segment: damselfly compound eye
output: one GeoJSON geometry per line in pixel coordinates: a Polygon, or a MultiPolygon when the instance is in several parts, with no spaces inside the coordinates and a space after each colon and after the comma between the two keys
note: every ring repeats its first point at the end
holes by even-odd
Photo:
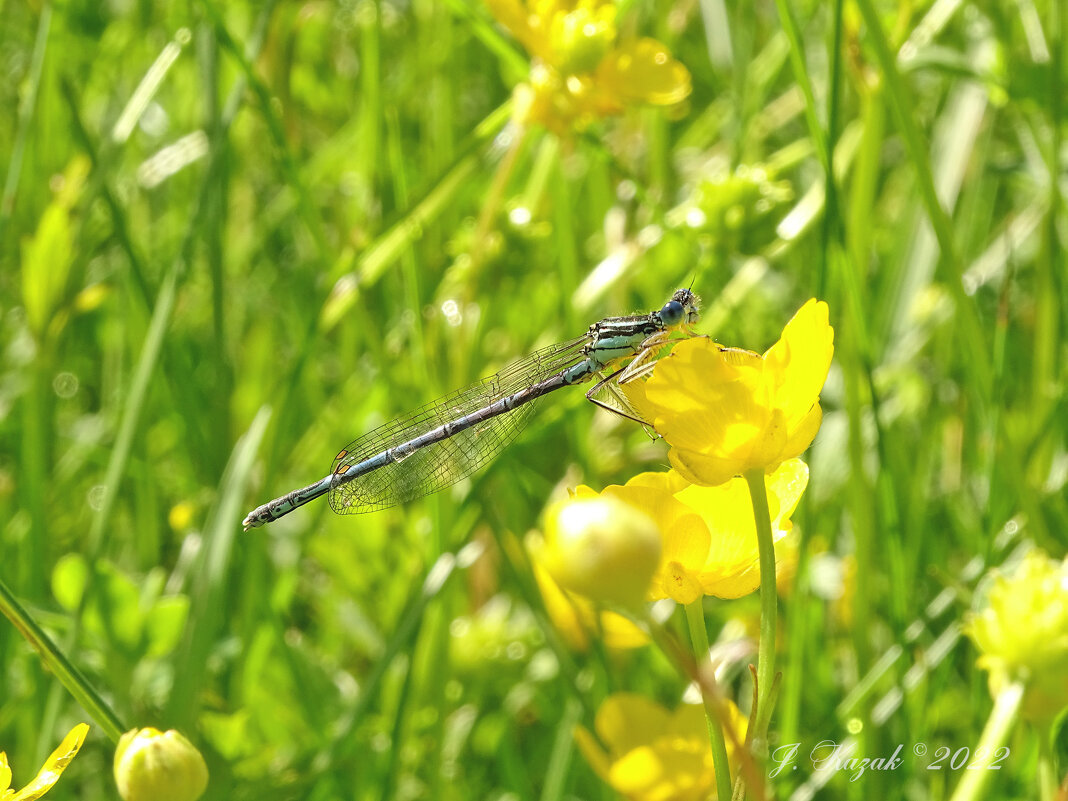
{"type": "Polygon", "coordinates": [[[665,304],[659,313],[662,321],[665,326],[669,327],[677,325],[683,321],[684,313],[684,307],[680,302],[673,300],[665,304]]]}

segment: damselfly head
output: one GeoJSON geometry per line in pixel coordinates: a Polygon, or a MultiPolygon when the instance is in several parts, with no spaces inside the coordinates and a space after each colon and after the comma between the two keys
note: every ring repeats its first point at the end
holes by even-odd
{"type": "Polygon", "coordinates": [[[660,311],[660,316],[665,327],[672,328],[681,325],[691,325],[697,322],[699,318],[699,299],[690,289],[679,289],[673,294],[672,298],[660,311]]]}

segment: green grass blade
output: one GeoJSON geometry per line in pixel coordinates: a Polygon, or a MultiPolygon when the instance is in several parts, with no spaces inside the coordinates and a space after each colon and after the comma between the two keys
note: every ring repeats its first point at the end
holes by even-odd
{"type": "Polygon", "coordinates": [[[271,414],[268,407],[259,410],[248,429],[235,446],[219,487],[217,501],[204,527],[204,543],[200,552],[189,593],[191,602],[188,625],[184,642],[174,660],[175,682],[168,701],[166,718],[178,727],[188,727],[195,719],[201,689],[205,683],[208,657],[226,618],[224,606],[227,585],[235,565],[234,544],[241,527],[248,480],[271,414]]]}

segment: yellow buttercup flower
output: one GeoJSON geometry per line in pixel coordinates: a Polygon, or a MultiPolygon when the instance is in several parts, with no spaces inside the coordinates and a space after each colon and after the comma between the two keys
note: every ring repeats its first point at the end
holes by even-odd
{"type": "MultiPolygon", "coordinates": [[[[715,772],[704,710],[701,705],[683,704],[672,712],[639,694],[619,693],[611,696],[602,703],[595,717],[594,727],[600,742],[585,728],[577,726],[575,736],[580,750],[597,774],[618,792],[633,801],[706,801],[715,791],[715,772]]],[[[729,724],[739,742],[744,741],[747,723],[735,705],[728,702],[729,724]]],[[[728,760],[733,754],[732,739],[727,738],[728,760]]]]}
{"type": "Polygon", "coordinates": [[[660,42],[649,38],[619,40],[616,24],[616,4],[610,0],[487,0],[491,12],[524,46],[533,58],[528,82],[516,87],[516,116],[522,122],[537,122],[559,134],[581,129],[597,118],[618,114],[633,104],[673,105],[685,99],[691,91],[691,75],[660,42]]]}
{"type": "MultiPolygon", "coordinates": [[[[671,598],[680,604],[689,604],[704,595],[735,599],[753,592],[759,587],[760,573],[756,530],[748,488],[744,480],[737,478],[715,487],[690,484],[675,471],[664,473],[642,473],[621,486],[615,485],[607,488],[599,495],[616,498],[642,511],[657,522],[662,533],[661,559],[651,584],[650,599],[671,598]]],[[[790,459],[765,478],[773,535],[777,544],[783,541],[792,528],[790,517],[807,485],[809,468],[800,459],[790,459]]],[[[577,497],[591,497],[599,494],[586,487],[576,489],[577,497]]],[[[789,558],[789,553],[778,554],[777,558],[789,558]]]]}
{"type": "Polygon", "coordinates": [[[69,732],[60,745],[48,758],[36,777],[18,792],[10,789],[12,775],[5,752],[0,752],[0,801],[33,801],[42,797],[51,789],[82,746],[89,729],[88,724],[80,723],[69,732]]]}
{"type": "Polygon", "coordinates": [[[982,653],[978,665],[989,671],[990,692],[996,697],[1002,688],[1012,682],[1021,682],[1025,688],[1021,714],[1031,721],[1050,722],[1068,706],[1068,559],[1060,561],[1053,560],[1036,548],[1029,553],[1011,576],[998,576],[989,592],[986,607],[967,621],[965,629],[982,653]]]}
{"type": "Polygon", "coordinates": [[[636,648],[647,644],[648,636],[632,622],[618,613],[597,608],[594,603],[585,597],[562,589],[542,566],[534,563],[534,574],[550,620],[570,647],[578,651],[587,651],[592,637],[597,637],[610,649],[625,649],[636,648]]]}
{"type": "Polygon", "coordinates": [[[833,331],[828,321],[828,306],[813,299],[803,306],[785,328],[779,341],[762,356],[752,352],[724,347],[702,337],[679,342],[670,355],[660,360],[648,382],[632,382],[627,391],[630,400],[637,404],[670,446],[669,458],[673,467],[689,482],[713,487],[757,468],[771,472],[788,459],[798,456],[810,445],[823,419],[819,399],[833,353],[833,331]]]}

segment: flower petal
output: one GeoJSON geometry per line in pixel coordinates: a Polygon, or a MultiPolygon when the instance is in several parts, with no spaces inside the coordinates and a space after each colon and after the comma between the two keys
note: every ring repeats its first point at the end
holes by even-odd
{"type": "Polygon", "coordinates": [[[601,62],[596,71],[596,79],[599,86],[625,103],[639,102],[660,105],[668,105],[679,103],[691,93],[691,78],[687,69],[680,63],[672,58],[669,50],[655,39],[643,38],[619,46],[608,54],[601,62]]]}
{"type": "Polygon", "coordinates": [[[822,422],[822,410],[819,404],[815,403],[803,417],[797,422],[789,433],[787,441],[783,447],[783,454],[792,458],[800,455],[809,447],[817,434],[822,422]]]}
{"type": "Polygon", "coordinates": [[[695,338],[679,343],[669,355],[661,360],[642,390],[639,406],[671,447],[669,459],[679,473],[693,483],[714,486],[757,467],[772,472],[785,460],[800,455],[808,446],[818,430],[822,413],[817,403],[833,354],[833,329],[829,326],[827,304],[813,300],[805,304],[785,327],[781,339],[762,357],[745,350],[723,347],[706,338],[695,338]]]}
{"type": "MultiPolygon", "coordinates": [[[[606,742],[602,729],[610,716],[612,728],[625,730],[629,736],[617,745],[610,745],[607,757],[588,732],[577,727],[575,735],[581,750],[599,775],[609,772],[608,781],[614,789],[632,801],[703,801],[715,795],[715,770],[702,705],[683,704],[672,711],[663,709],[649,699],[631,694],[615,694],[605,700],[597,714],[597,729],[602,741],[606,742]]],[[[728,738],[728,755],[733,754],[732,742],[745,740],[745,720],[735,706],[727,701],[727,723],[734,736],[728,738]]]]}
{"type": "Polygon", "coordinates": [[[682,703],[674,710],[669,724],[671,733],[688,738],[694,738],[703,744],[707,741],[707,725],[704,707],[700,704],[682,703]]]}
{"type": "Polygon", "coordinates": [[[698,572],[706,561],[710,543],[709,530],[702,518],[674,497],[673,490],[687,486],[677,473],[644,473],[637,476],[622,486],[614,485],[606,488],[603,494],[620,500],[636,508],[657,522],[661,535],[662,548],[660,562],[650,588],[649,598],[654,600],[669,597],[681,603],[690,603],[701,596],[698,572]]]}
{"type": "Polygon", "coordinates": [[[601,636],[607,648],[619,650],[638,648],[648,644],[650,638],[641,629],[625,616],[611,611],[601,611],[599,625],[601,636]]]}
{"type": "Polygon", "coordinates": [[[7,797],[12,775],[5,752],[0,752],[0,797],[7,797]]]}
{"type": "Polygon", "coordinates": [[[640,647],[648,643],[648,636],[626,617],[612,611],[598,611],[589,600],[573,593],[568,593],[559,587],[548,572],[535,560],[533,564],[533,570],[546,610],[554,626],[572,649],[582,652],[588,650],[591,635],[597,632],[603,639],[605,646],[611,649],[627,649],[640,647]]]}
{"type": "Polygon", "coordinates": [[[570,647],[577,651],[584,652],[589,646],[590,639],[588,629],[579,610],[579,606],[583,599],[567,594],[557,585],[548,572],[535,560],[533,564],[533,572],[542,597],[545,609],[554,627],[558,630],[570,647]]]}
{"type": "Polygon", "coordinates": [[[746,473],[749,469],[764,468],[769,471],[776,469],[784,459],[789,432],[786,418],[781,409],[775,408],[758,435],[753,437],[752,446],[748,456],[748,460],[740,463],[739,474],[746,473]]]}
{"type": "Polygon", "coordinates": [[[602,495],[614,498],[643,513],[663,528],[667,528],[690,512],[685,507],[673,498],[673,494],[667,490],[666,485],[657,486],[651,483],[635,483],[629,482],[625,485],[611,485],[603,490],[602,495]]]}
{"type": "Polygon", "coordinates": [[[609,756],[589,730],[580,725],[576,725],[573,735],[580,751],[593,769],[604,781],[609,782],[609,773],[611,765],[609,756]]]}
{"type": "Polygon", "coordinates": [[[781,411],[776,418],[773,389],[768,383],[763,360],[756,354],[738,349],[724,348],[707,339],[694,339],[679,344],[671,355],[661,360],[648,384],[646,393],[650,406],[655,408],[654,422],[657,430],[673,448],[669,457],[676,468],[691,482],[709,485],[716,485],[755,466],[763,466],[768,459],[778,460],[786,438],[781,411]]]}
{"type": "Polygon", "coordinates": [[[650,733],[664,731],[668,724],[670,717],[668,711],[653,701],[641,695],[630,693],[616,693],[605,700],[601,705],[595,717],[595,729],[602,742],[606,744],[612,754],[624,754],[646,743],[650,733]]]}
{"type": "Polygon", "coordinates": [[[612,764],[609,775],[609,782],[613,788],[624,795],[631,797],[643,797],[646,792],[665,779],[666,770],[658,752],[647,745],[643,745],[626,753],[612,764]]]}
{"type": "Polygon", "coordinates": [[[677,561],[671,561],[664,566],[658,574],[659,582],[654,581],[653,600],[658,600],[663,597],[668,597],[677,602],[684,605],[692,603],[702,597],[703,592],[698,569],[690,570],[677,561]],[[658,584],[662,592],[655,591],[658,584]]]}
{"type": "Polygon", "coordinates": [[[780,340],[765,353],[768,372],[773,373],[776,386],[777,404],[784,412],[791,430],[798,426],[816,402],[827,376],[833,353],[833,330],[828,322],[829,312],[826,303],[810,299],[785,326],[780,340]]]}
{"type": "Polygon", "coordinates": [[[493,17],[499,22],[533,55],[543,58],[550,56],[550,49],[548,41],[547,21],[531,10],[526,3],[519,0],[485,0],[493,17]]]}
{"type": "Polygon", "coordinates": [[[704,594],[724,599],[732,599],[739,598],[754,592],[758,589],[760,581],[759,560],[754,560],[746,565],[731,565],[717,566],[717,569],[704,572],[701,576],[701,584],[704,594]]]}
{"type": "Polygon", "coordinates": [[[763,360],[758,354],[735,348],[726,348],[705,337],[696,337],[677,344],[669,355],[660,360],[646,386],[646,394],[650,403],[660,408],[673,412],[704,409],[707,405],[706,394],[710,388],[739,381],[750,383],[757,381],[764,368],[763,360]]]}
{"type": "Polygon", "coordinates": [[[689,483],[677,473],[671,472],[650,471],[636,475],[627,481],[627,486],[646,487],[659,490],[673,495],[687,487],[689,483]]]}
{"type": "Polygon", "coordinates": [[[662,555],[662,563],[677,562],[687,570],[698,570],[705,563],[710,545],[710,535],[708,527],[699,515],[690,513],[680,517],[662,529],[663,544],[662,555]]]}
{"type": "MultiPolygon", "coordinates": [[[[747,483],[743,478],[736,478],[714,487],[692,485],[676,494],[678,500],[701,516],[709,530],[710,542],[707,558],[700,571],[699,580],[703,593],[722,598],[737,598],[755,591],[759,584],[759,555],[751,500],[747,483]]],[[[788,519],[807,485],[808,469],[804,462],[794,459],[783,463],[775,472],[765,477],[765,485],[777,548],[792,525],[788,519]]]]}
{"type": "Polygon", "coordinates": [[[756,533],[751,500],[746,480],[740,478],[735,478],[714,488],[694,484],[676,495],[679,501],[702,517],[709,531],[711,539],[711,551],[708,558],[720,562],[736,564],[746,563],[757,556],[756,533]]]}
{"type": "Polygon", "coordinates": [[[738,473],[738,462],[713,456],[704,455],[694,451],[672,448],[668,454],[671,465],[681,476],[691,483],[696,485],[715,486],[728,481],[738,473]]]}
{"type": "Polygon", "coordinates": [[[22,789],[9,797],[9,801],[34,801],[42,796],[52,788],[81,747],[89,730],[89,726],[84,723],[80,723],[69,732],[56,750],[52,752],[35,778],[22,789]]]}
{"type": "Polygon", "coordinates": [[[767,488],[773,528],[786,528],[785,521],[789,520],[809,482],[809,469],[805,461],[795,458],[786,461],[773,473],[766,476],[765,483],[767,488]]]}

